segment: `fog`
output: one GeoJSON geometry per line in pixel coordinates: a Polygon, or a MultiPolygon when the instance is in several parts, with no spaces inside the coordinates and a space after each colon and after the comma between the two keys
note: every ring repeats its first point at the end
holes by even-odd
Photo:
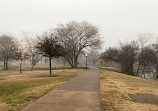
{"type": "Polygon", "coordinates": [[[103,39],[105,46],[117,46],[119,41],[129,41],[137,38],[137,35],[143,33],[150,33],[154,35],[154,37],[158,36],[158,0],[0,0],[0,34],[6,33],[12,35],[16,37],[21,37],[21,31],[27,31],[35,33],[41,33],[51,28],[55,27],[59,24],[64,24],[72,20],[77,21],[87,21],[96,26],[100,28],[100,35],[103,39]]]}

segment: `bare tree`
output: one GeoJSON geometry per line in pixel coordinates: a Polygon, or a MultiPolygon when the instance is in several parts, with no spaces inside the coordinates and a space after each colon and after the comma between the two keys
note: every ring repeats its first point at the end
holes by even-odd
{"type": "Polygon", "coordinates": [[[13,57],[16,47],[15,49],[15,45],[14,38],[10,36],[6,35],[1,35],[0,38],[0,57],[4,64],[4,69],[7,70],[8,70],[8,64],[9,60],[13,59],[13,57]]]}
{"type": "Polygon", "coordinates": [[[31,71],[32,71],[34,67],[41,59],[41,55],[37,53],[36,45],[38,41],[37,36],[36,34],[27,32],[23,32],[23,36],[25,40],[27,48],[31,57],[31,64],[32,66],[31,71]]]}
{"type": "Polygon", "coordinates": [[[76,22],[72,21],[74,22],[69,22],[68,24],[64,25],[63,24],[57,27],[55,31],[56,31],[56,35],[60,40],[64,46],[66,52],[65,59],[66,59],[72,68],[77,67],[78,59],[79,56],[82,51],[86,48],[90,47],[96,48],[100,47],[101,42],[100,41],[98,30],[96,27],[86,22],[76,22]]]}
{"type": "Polygon", "coordinates": [[[63,64],[63,71],[65,71],[65,69],[66,61],[64,55],[62,58],[61,56],[61,60],[63,64]]]}
{"type": "Polygon", "coordinates": [[[89,52],[91,53],[88,53],[88,61],[92,64],[90,65],[95,66],[98,61],[99,57],[99,52],[97,50],[93,49],[89,52]]]}
{"type": "Polygon", "coordinates": [[[153,37],[153,35],[148,33],[141,33],[143,34],[139,34],[138,37],[137,41],[141,49],[148,45],[152,39],[153,37]]]}
{"type": "Polygon", "coordinates": [[[24,44],[22,40],[20,41],[15,42],[17,43],[16,46],[16,51],[14,53],[14,59],[18,61],[20,65],[20,69],[19,67],[20,70],[20,73],[22,73],[22,68],[23,60],[25,60],[31,57],[30,56],[28,49],[24,44]]]}

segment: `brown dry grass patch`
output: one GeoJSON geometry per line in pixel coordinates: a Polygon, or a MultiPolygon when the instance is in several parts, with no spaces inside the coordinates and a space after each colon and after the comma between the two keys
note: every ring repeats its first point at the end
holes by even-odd
{"type": "MultiPolygon", "coordinates": [[[[28,105],[29,104],[36,100],[40,97],[47,93],[57,86],[62,84],[66,81],[76,76],[77,75],[71,74],[57,74],[52,77],[49,77],[49,74],[41,74],[42,73],[46,72],[44,71],[36,71],[30,72],[32,71],[28,71],[22,74],[16,73],[12,74],[0,75],[0,78],[4,78],[0,80],[0,111],[18,111],[22,109],[28,105]],[[36,74],[39,73],[41,73],[40,74],[36,74]]],[[[73,70],[68,70],[66,71],[73,72],[73,71],[76,72],[73,70]]],[[[63,72],[58,70],[58,71],[55,72],[63,72]]],[[[5,72],[6,73],[1,73],[3,74],[7,73],[5,72]]]]}
{"type": "Polygon", "coordinates": [[[158,103],[157,99],[152,99],[155,98],[158,96],[158,81],[149,79],[144,79],[127,75],[120,73],[115,72],[102,69],[101,71],[100,84],[100,90],[101,102],[105,109],[105,110],[110,111],[158,111],[158,103]],[[143,98],[137,98],[141,96],[137,96],[138,94],[145,95],[141,97],[143,98]],[[130,95],[137,95],[135,96],[134,96],[130,98],[130,95]]]}

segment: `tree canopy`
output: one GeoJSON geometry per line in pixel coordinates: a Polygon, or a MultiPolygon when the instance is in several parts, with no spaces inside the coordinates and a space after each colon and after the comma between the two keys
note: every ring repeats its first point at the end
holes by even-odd
{"type": "Polygon", "coordinates": [[[57,38],[54,36],[50,35],[46,35],[41,39],[39,40],[36,47],[37,47],[39,53],[43,54],[43,56],[49,57],[50,67],[50,77],[51,75],[51,59],[56,58],[60,57],[58,56],[63,56],[64,52],[64,49],[60,42],[58,42],[57,38]]]}

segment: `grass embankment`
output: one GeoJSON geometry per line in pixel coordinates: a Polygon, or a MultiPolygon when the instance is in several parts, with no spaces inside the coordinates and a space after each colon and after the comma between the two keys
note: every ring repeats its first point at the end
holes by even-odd
{"type": "Polygon", "coordinates": [[[106,111],[158,111],[158,81],[149,79],[144,79],[127,75],[120,73],[102,69],[101,71],[100,80],[100,89],[101,105],[102,109],[103,109],[106,111]]]}
{"type": "MultiPolygon", "coordinates": [[[[36,100],[40,97],[44,95],[50,91],[54,88],[68,80],[72,78],[77,75],[69,74],[64,74],[62,70],[57,70],[53,72],[59,72],[62,74],[54,74],[53,77],[49,77],[49,74],[44,74],[49,71],[39,71],[35,70],[37,71],[25,71],[24,73],[20,74],[19,73],[15,71],[11,73],[10,71],[1,71],[0,74],[0,111],[18,111],[22,109],[32,102],[36,100]],[[39,73],[41,74],[38,74],[39,73]]],[[[75,72],[80,70],[73,69],[69,69],[65,71],[68,72],[75,72]]]]}

